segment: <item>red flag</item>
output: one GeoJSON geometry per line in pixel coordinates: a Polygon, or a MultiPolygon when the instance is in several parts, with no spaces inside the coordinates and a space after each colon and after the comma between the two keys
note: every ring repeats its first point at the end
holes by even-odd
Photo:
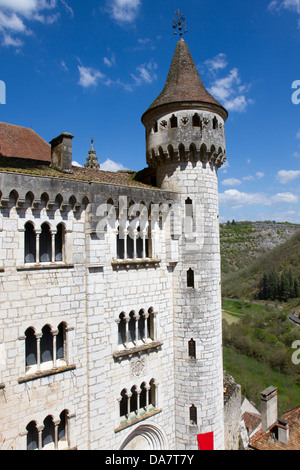
{"type": "Polygon", "coordinates": [[[199,450],[214,450],[214,439],[213,432],[205,434],[199,434],[197,435],[199,450]]]}

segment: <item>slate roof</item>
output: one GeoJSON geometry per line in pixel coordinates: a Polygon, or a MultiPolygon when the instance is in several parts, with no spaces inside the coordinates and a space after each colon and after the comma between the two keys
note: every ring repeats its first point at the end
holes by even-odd
{"type": "Polygon", "coordinates": [[[144,114],[142,118],[150,111],[160,106],[173,103],[196,102],[215,105],[222,109],[223,114],[228,115],[227,111],[225,109],[205,88],[193,59],[187,45],[182,38],[178,42],[176,48],[168,75],[163,91],[160,94],[153,102],[144,114]]]}
{"type": "Polygon", "coordinates": [[[13,157],[50,162],[51,158],[51,146],[36,133],[31,129],[2,122],[0,122],[0,155],[8,157],[13,157]]]}

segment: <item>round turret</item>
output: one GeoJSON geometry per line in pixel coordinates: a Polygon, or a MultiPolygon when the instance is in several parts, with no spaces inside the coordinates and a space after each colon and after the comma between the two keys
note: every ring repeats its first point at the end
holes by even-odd
{"type": "Polygon", "coordinates": [[[173,298],[174,358],[174,386],[176,401],[175,419],[176,449],[197,450],[197,435],[212,435],[215,449],[224,449],[222,336],[221,289],[218,190],[217,170],[226,160],[224,123],[229,115],[224,107],[208,93],[203,84],[185,41],[179,39],[164,89],[141,118],[146,130],[146,150],[148,166],[156,170],[156,185],[162,189],[178,192],[178,202],[181,219],[177,219],[176,230],[166,242],[179,255],[168,268],[172,274],[173,298]]]}
{"type": "Polygon", "coordinates": [[[228,115],[224,107],[213,98],[205,88],[185,41],[181,38],[177,45],[165,86],[162,92],[142,116],[142,121],[146,129],[146,155],[148,167],[158,168],[159,166],[181,161],[199,161],[212,164],[219,168],[226,161],[225,138],[224,125],[228,115]]]}

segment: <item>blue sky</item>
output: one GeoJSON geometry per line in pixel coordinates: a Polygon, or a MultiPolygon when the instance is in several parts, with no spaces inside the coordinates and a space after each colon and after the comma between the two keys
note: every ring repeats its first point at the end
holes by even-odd
{"type": "Polygon", "coordinates": [[[31,127],[48,142],[63,131],[74,134],[73,147],[74,160],[83,165],[86,160],[92,136],[102,169],[127,168],[137,170],[145,167],[145,133],[140,117],[163,88],[178,38],[173,35],[172,25],[175,10],[179,9],[186,17],[188,33],[184,36],[206,87],[229,110],[229,118],[226,124],[226,137],[228,162],[219,172],[220,220],[270,220],[300,222],[300,104],[292,103],[292,84],[300,78],[300,0],[176,0],[109,0],[0,0],[0,78],[6,85],[6,104],[0,104],[0,121],[31,127]]]}

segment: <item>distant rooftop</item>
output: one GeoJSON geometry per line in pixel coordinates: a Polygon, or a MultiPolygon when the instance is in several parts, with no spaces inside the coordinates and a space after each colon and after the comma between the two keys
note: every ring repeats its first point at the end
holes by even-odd
{"type": "Polygon", "coordinates": [[[8,157],[14,157],[42,161],[51,163],[51,146],[36,133],[32,129],[1,122],[0,123],[0,155],[8,157]]]}

